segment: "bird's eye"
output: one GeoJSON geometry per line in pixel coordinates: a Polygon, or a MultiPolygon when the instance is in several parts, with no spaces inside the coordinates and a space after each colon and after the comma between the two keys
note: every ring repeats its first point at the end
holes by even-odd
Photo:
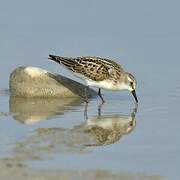
{"type": "Polygon", "coordinates": [[[134,83],[132,82],[130,82],[130,87],[131,85],[132,89],[136,88],[134,86],[134,83]]]}

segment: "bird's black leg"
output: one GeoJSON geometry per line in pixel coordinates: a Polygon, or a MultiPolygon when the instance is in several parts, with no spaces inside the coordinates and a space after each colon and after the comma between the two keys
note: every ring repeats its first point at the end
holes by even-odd
{"type": "Polygon", "coordinates": [[[87,121],[88,118],[87,112],[88,104],[86,101],[84,112],[84,116],[87,121]]]}
{"type": "Polygon", "coordinates": [[[137,112],[138,106],[137,102],[135,105],[135,109],[134,107],[132,114],[131,112],[131,115],[133,118],[134,119],[137,112]]]}
{"type": "Polygon", "coordinates": [[[103,101],[100,105],[99,103],[98,110],[98,116],[100,119],[101,114],[101,110],[104,103],[103,101]]]}
{"type": "Polygon", "coordinates": [[[85,102],[88,103],[88,94],[89,86],[86,86],[85,89],[85,102]]]}
{"type": "Polygon", "coordinates": [[[101,89],[99,87],[98,94],[104,104],[105,101],[102,96],[101,91],[101,89]]]}

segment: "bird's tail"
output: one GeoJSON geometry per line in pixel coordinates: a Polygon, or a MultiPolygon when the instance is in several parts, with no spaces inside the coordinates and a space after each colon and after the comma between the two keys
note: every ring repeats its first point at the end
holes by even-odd
{"type": "Polygon", "coordinates": [[[56,62],[60,64],[62,64],[67,67],[67,68],[72,70],[74,65],[74,62],[72,58],[63,57],[49,54],[48,60],[49,59],[56,62]]]}
{"type": "Polygon", "coordinates": [[[59,61],[61,61],[61,57],[54,55],[49,54],[49,55],[48,59],[54,61],[58,63],[62,63],[59,61]]]}

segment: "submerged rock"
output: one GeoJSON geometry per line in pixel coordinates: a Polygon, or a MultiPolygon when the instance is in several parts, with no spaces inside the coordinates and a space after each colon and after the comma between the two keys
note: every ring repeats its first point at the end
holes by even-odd
{"type": "MultiPolygon", "coordinates": [[[[11,95],[21,97],[74,97],[85,97],[85,90],[86,86],[73,80],[72,80],[61,75],[51,73],[43,69],[35,67],[18,67],[11,73],[10,78],[9,84],[10,92],[11,95]]],[[[87,94],[89,98],[94,96],[98,94],[94,91],[95,90],[89,89],[87,93],[87,94]]]]}

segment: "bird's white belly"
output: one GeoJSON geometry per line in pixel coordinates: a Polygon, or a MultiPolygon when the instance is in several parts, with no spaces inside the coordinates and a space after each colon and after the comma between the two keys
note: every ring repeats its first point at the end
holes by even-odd
{"type": "Polygon", "coordinates": [[[95,81],[92,80],[87,78],[81,74],[77,73],[73,73],[78,77],[84,79],[87,85],[90,86],[101,88],[111,90],[122,90],[127,89],[127,85],[126,85],[123,83],[116,83],[111,80],[95,81]]]}
{"type": "Polygon", "coordinates": [[[117,85],[113,82],[109,80],[99,81],[86,80],[87,85],[90,86],[99,87],[100,88],[112,90],[118,90],[119,89],[117,85]]]}

